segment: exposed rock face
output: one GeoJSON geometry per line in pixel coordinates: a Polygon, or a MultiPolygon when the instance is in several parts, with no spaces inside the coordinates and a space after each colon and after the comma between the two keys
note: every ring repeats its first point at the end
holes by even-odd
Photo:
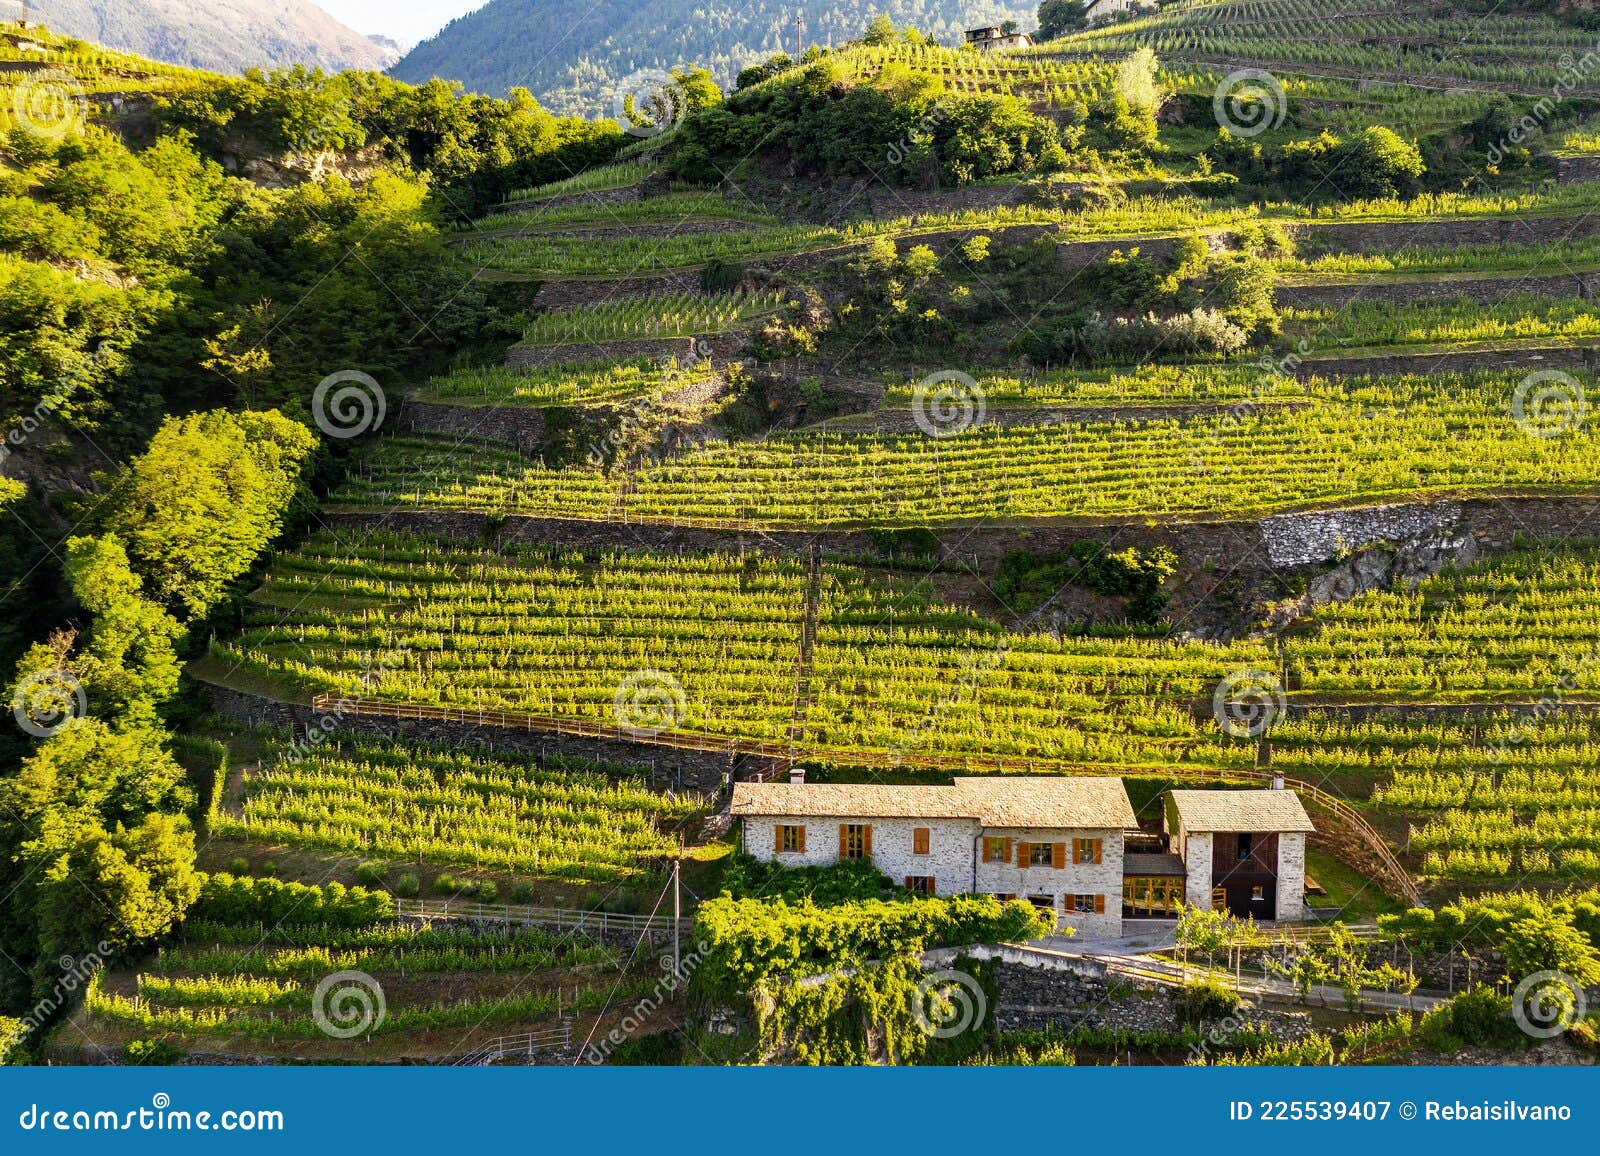
{"type": "Polygon", "coordinates": [[[1446,568],[1469,565],[1478,557],[1477,540],[1469,533],[1460,535],[1432,534],[1411,538],[1397,545],[1385,543],[1361,549],[1340,564],[1310,580],[1304,597],[1274,606],[1267,624],[1274,629],[1283,629],[1296,619],[1328,604],[1349,600],[1369,591],[1388,589],[1399,584],[1409,589],[1446,568]]]}

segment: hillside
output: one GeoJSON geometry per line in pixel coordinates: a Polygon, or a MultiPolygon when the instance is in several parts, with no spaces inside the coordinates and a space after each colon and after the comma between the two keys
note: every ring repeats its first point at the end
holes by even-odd
{"type": "MultiPolygon", "coordinates": [[[[368,74],[226,78],[0,28],[0,313],[11,356],[1,361],[0,584],[18,727],[0,754],[0,855],[22,878],[0,905],[0,946],[28,969],[0,973],[0,1015],[21,1014],[63,956],[118,945],[31,1060],[198,1058],[312,1062],[1141,1063],[1533,1059],[1506,990],[1550,970],[1600,981],[1600,424],[1600,96],[1545,94],[1593,34],[1539,10],[1464,18],[1391,0],[1330,23],[1311,0],[1179,0],[1156,14],[1023,50],[980,55],[892,28],[755,71],[723,92],[696,77],[623,125],[368,74]],[[1028,808],[1038,799],[1008,775],[1119,780],[1131,811],[1079,845],[1028,816],[917,836],[918,809],[738,811],[742,784],[948,786],[958,775],[1028,808]],[[1203,867],[1176,847],[1167,791],[1266,789],[1311,825],[1207,828],[1203,867]],[[937,1038],[914,1022],[929,947],[985,990],[981,1029],[937,1038]],[[1106,974],[1043,991],[1045,969],[962,957],[974,943],[1071,956],[1074,934],[1106,974]],[[341,1036],[319,1014],[324,980],[357,974],[374,1014],[341,1036]],[[693,999],[656,989],[667,943],[694,944],[693,999]],[[1225,969],[1165,950],[1196,911],[1225,969]],[[247,149],[318,161],[255,181],[247,149]],[[906,868],[873,856],[872,824],[919,856],[906,868]],[[1202,1028],[1237,1010],[1246,1026],[1196,1049],[1202,1028]],[[1339,985],[1396,1014],[1365,1018],[1339,985]]],[[[1594,1053],[1594,1022],[1557,1024],[1548,1047],[1594,1053]]]]}
{"type": "Polygon", "coordinates": [[[796,53],[795,11],[804,19],[804,44],[836,45],[858,35],[873,11],[887,12],[898,25],[911,25],[944,44],[956,43],[965,28],[1015,19],[1031,28],[1034,18],[1030,5],[993,0],[968,3],[951,0],[892,0],[866,8],[845,8],[820,0],[796,3],[710,4],[663,0],[642,4],[616,0],[494,0],[479,10],[453,21],[436,36],[414,47],[392,70],[396,77],[417,84],[435,76],[462,81],[470,90],[502,96],[512,86],[527,87],[547,107],[562,114],[613,115],[614,93],[636,71],[692,64],[711,69],[720,84],[729,85],[740,68],[779,52],[796,53]]]}
{"type": "Polygon", "coordinates": [[[396,61],[398,53],[350,29],[307,0],[36,0],[33,6],[36,17],[57,32],[165,62],[226,73],[238,73],[249,67],[319,66],[329,70],[352,69],[382,70],[396,61]]]}

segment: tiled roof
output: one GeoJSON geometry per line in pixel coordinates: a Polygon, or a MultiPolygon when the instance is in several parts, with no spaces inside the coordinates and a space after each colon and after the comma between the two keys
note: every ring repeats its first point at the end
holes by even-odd
{"type": "Polygon", "coordinates": [[[1049,776],[999,776],[982,778],[959,778],[950,786],[892,786],[831,784],[735,783],[731,811],[734,816],[877,818],[970,818],[989,828],[1025,828],[1132,829],[1138,825],[1120,778],[1107,777],[1049,776]]]}
{"type": "Polygon", "coordinates": [[[1184,877],[1187,873],[1187,868],[1182,858],[1175,854],[1155,853],[1127,853],[1124,857],[1123,876],[1167,876],[1184,877]]]}
{"type": "Polygon", "coordinates": [[[1314,827],[1297,795],[1291,790],[1172,790],[1170,795],[1184,829],[1193,832],[1236,832],[1245,833],[1312,832],[1314,827]]]}

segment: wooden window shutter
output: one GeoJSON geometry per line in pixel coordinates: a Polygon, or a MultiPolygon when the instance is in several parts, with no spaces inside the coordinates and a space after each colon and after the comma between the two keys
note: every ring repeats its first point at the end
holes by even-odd
{"type": "Polygon", "coordinates": [[[1052,844],[1052,866],[1057,869],[1064,868],[1067,864],[1067,844],[1064,842],[1056,842],[1052,844]]]}
{"type": "Polygon", "coordinates": [[[807,829],[805,825],[801,825],[797,828],[798,836],[797,849],[799,853],[805,853],[806,849],[806,833],[807,829]]]}
{"type": "Polygon", "coordinates": [[[1093,840],[1093,862],[1097,865],[1102,864],[1103,848],[1103,839],[1097,838],[1093,840]]]}
{"type": "Polygon", "coordinates": [[[1004,841],[1004,853],[1001,858],[1002,862],[1009,863],[1012,858],[1013,840],[1007,836],[1004,841]]]}
{"type": "Polygon", "coordinates": [[[774,828],[775,841],[774,846],[774,853],[781,853],[783,849],[785,826],[781,824],[776,824],[774,828]]]}
{"type": "Polygon", "coordinates": [[[1018,867],[1027,867],[1030,854],[1030,844],[1025,841],[1018,841],[1015,846],[1015,862],[1018,867]]]}
{"type": "Polygon", "coordinates": [[[839,824],[839,859],[845,859],[848,855],[848,824],[839,824]]]}
{"type": "Polygon", "coordinates": [[[872,855],[872,829],[871,825],[865,825],[863,829],[863,856],[870,859],[872,855]]]}
{"type": "Polygon", "coordinates": [[[913,853],[923,855],[928,854],[930,846],[930,829],[923,827],[914,828],[913,837],[913,853]]]}
{"type": "Polygon", "coordinates": [[[1105,896],[1102,894],[1096,894],[1094,897],[1094,912],[1097,914],[1104,914],[1105,910],[1105,896]]]}

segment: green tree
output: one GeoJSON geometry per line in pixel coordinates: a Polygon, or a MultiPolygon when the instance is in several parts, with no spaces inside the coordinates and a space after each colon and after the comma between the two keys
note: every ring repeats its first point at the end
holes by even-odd
{"type": "Polygon", "coordinates": [[[189,616],[203,615],[279,533],[294,503],[306,495],[305,471],[317,444],[309,429],[273,411],[234,414],[218,411],[167,419],[144,452],[111,479],[97,518],[100,528],[126,543],[127,555],[155,601],[189,616]]]}
{"type": "Polygon", "coordinates": [[[1086,0],[1044,0],[1037,8],[1038,36],[1039,40],[1051,40],[1085,27],[1088,22],[1086,0]]]}
{"type": "Polygon", "coordinates": [[[1501,944],[1510,978],[1516,981],[1536,972],[1549,971],[1563,972],[1585,986],[1600,981],[1600,956],[1591,940],[1573,924],[1571,918],[1545,909],[1513,922],[1503,934],[1501,944]]]}

